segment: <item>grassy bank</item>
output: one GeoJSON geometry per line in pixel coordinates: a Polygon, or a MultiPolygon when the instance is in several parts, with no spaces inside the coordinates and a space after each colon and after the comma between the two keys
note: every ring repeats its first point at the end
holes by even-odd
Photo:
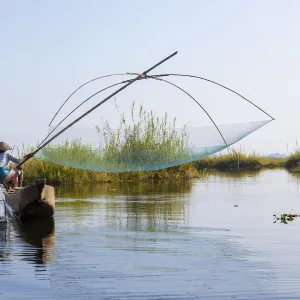
{"type": "Polygon", "coordinates": [[[288,157],[285,163],[285,168],[292,172],[300,172],[300,150],[296,150],[295,152],[288,157]]]}
{"type": "Polygon", "coordinates": [[[265,168],[280,168],[284,167],[286,159],[280,158],[270,158],[252,153],[254,154],[246,154],[240,151],[231,150],[228,154],[219,154],[207,157],[195,162],[195,166],[197,170],[214,169],[223,171],[244,170],[257,170],[265,168]]]}
{"type": "MultiPolygon", "coordinates": [[[[89,182],[93,183],[104,182],[129,181],[173,181],[186,180],[202,176],[195,168],[193,163],[186,164],[157,171],[155,169],[167,166],[174,161],[188,161],[189,153],[189,139],[184,127],[182,131],[176,131],[176,119],[169,120],[167,113],[162,117],[157,117],[152,111],[148,112],[141,106],[137,108],[134,101],[131,107],[131,116],[130,121],[121,113],[118,128],[113,130],[107,120],[94,128],[94,146],[82,142],[80,138],[76,139],[66,139],[59,144],[50,144],[39,152],[36,159],[32,159],[25,164],[25,182],[31,182],[34,178],[41,177],[47,178],[50,183],[84,183],[89,182]],[[146,172],[142,170],[155,170],[146,172]]],[[[23,147],[18,156],[34,151],[33,149],[23,147]]]]}
{"type": "Polygon", "coordinates": [[[194,178],[199,178],[203,176],[202,172],[197,171],[192,163],[157,171],[143,172],[106,173],[102,173],[66,167],[41,161],[34,159],[30,159],[24,166],[24,183],[31,183],[36,178],[46,178],[48,183],[57,184],[72,184],[95,183],[109,182],[128,181],[141,181],[145,182],[154,181],[179,181],[188,180],[194,178]]]}
{"type": "Polygon", "coordinates": [[[196,162],[182,165],[162,170],[145,172],[104,173],[95,172],[67,167],[45,162],[35,159],[31,159],[24,165],[25,177],[25,182],[28,183],[37,178],[47,178],[48,182],[55,184],[71,184],[94,183],[128,181],[141,181],[145,182],[158,181],[180,181],[198,178],[203,178],[209,170],[229,171],[234,172],[246,170],[252,171],[257,170],[279,168],[294,166],[294,170],[300,172],[300,153],[297,155],[298,161],[293,158],[293,164],[290,163],[289,160],[280,158],[269,158],[253,154],[249,155],[232,151],[228,154],[220,154],[204,158],[196,162]]]}
{"type": "MultiPolygon", "coordinates": [[[[94,146],[83,143],[81,139],[66,139],[59,144],[50,144],[37,153],[37,159],[30,159],[24,166],[25,175],[24,179],[26,184],[37,178],[47,178],[48,182],[55,184],[72,184],[129,181],[179,181],[202,177],[207,170],[235,171],[240,170],[259,170],[265,168],[278,168],[286,165],[285,160],[265,157],[255,154],[246,154],[240,151],[232,150],[227,154],[220,154],[211,156],[192,163],[183,164],[175,167],[167,168],[175,162],[180,163],[190,161],[192,153],[193,142],[189,140],[189,136],[186,125],[179,132],[176,125],[176,119],[169,120],[167,113],[162,117],[156,117],[152,111],[148,112],[144,110],[143,105],[136,109],[134,101],[131,108],[131,117],[130,121],[121,114],[118,129],[112,129],[107,121],[103,121],[101,125],[94,128],[94,146]],[[165,168],[161,170],[154,171],[158,168],[165,168]],[[153,171],[140,171],[142,170],[155,170],[153,171]],[[128,170],[132,172],[121,172],[128,170]]],[[[23,149],[19,152],[19,156],[32,152],[32,148],[23,149]]]]}
{"type": "MultiPolygon", "coordinates": [[[[209,156],[193,163],[186,164],[161,170],[155,171],[112,173],[96,172],[68,167],[42,161],[33,158],[27,162],[24,166],[25,175],[24,179],[25,183],[30,183],[36,178],[47,178],[47,181],[53,184],[72,184],[95,183],[127,181],[140,181],[144,182],[159,181],[165,181],[167,182],[188,180],[196,178],[202,178],[207,175],[207,171],[212,170],[227,171],[234,172],[246,170],[253,171],[258,170],[278,168],[286,168],[300,173],[300,152],[297,152],[286,159],[280,158],[270,158],[254,154],[247,154],[233,150],[227,154],[220,154],[209,156]]],[[[31,151],[23,149],[22,154],[27,153],[31,151]]]]}

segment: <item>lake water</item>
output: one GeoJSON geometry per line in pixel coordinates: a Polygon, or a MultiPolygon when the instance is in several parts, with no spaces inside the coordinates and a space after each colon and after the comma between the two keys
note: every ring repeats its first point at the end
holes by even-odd
{"type": "Polygon", "coordinates": [[[274,220],[273,214],[300,213],[300,180],[281,169],[256,173],[213,175],[204,180],[174,184],[105,184],[92,187],[56,187],[56,209],[55,218],[52,222],[27,224],[20,227],[14,222],[0,223],[0,299],[227,299],[300,299],[300,219],[296,218],[286,224],[274,220]]]}

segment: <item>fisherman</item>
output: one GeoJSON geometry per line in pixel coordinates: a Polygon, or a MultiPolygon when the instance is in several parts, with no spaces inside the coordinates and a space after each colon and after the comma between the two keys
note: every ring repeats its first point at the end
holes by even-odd
{"type": "Polygon", "coordinates": [[[16,187],[16,186],[20,187],[22,186],[23,176],[23,172],[21,167],[17,167],[12,169],[9,169],[9,162],[13,162],[14,163],[19,164],[25,160],[33,156],[32,154],[27,154],[29,155],[24,156],[24,159],[20,159],[15,157],[9,153],[5,152],[13,149],[8,144],[4,142],[0,142],[0,183],[3,182],[3,183],[12,182],[13,186],[16,187]]]}

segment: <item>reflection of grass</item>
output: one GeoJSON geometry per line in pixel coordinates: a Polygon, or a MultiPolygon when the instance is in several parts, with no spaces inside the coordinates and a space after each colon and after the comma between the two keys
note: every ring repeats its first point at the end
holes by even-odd
{"type": "Polygon", "coordinates": [[[168,182],[161,181],[157,182],[150,182],[147,184],[136,182],[121,182],[105,183],[89,185],[61,185],[56,188],[56,193],[57,197],[64,199],[65,198],[69,199],[73,198],[78,199],[89,199],[114,198],[118,198],[129,195],[131,196],[146,195],[150,195],[165,194],[169,196],[180,196],[191,192],[192,185],[185,182],[180,183],[176,182],[168,182]]]}
{"type": "Polygon", "coordinates": [[[241,151],[231,150],[231,152],[227,154],[219,154],[207,157],[200,160],[196,162],[196,166],[198,170],[205,169],[230,170],[257,170],[265,168],[278,168],[283,167],[285,159],[277,158],[270,158],[255,154],[246,154],[241,151]]]}
{"type": "Polygon", "coordinates": [[[249,169],[244,169],[242,170],[211,170],[207,173],[210,175],[212,175],[217,176],[221,178],[236,179],[240,179],[244,178],[255,177],[259,175],[262,171],[262,169],[257,169],[253,170],[249,169]]]}
{"type": "Polygon", "coordinates": [[[186,218],[188,202],[185,194],[191,192],[192,186],[188,184],[168,183],[160,182],[147,184],[137,183],[128,183],[100,184],[80,186],[60,186],[56,189],[58,198],[61,198],[57,203],[57,208],[69,211],[76,220],[84,219],[92,215],[96,215],[100,212],[105,212],[106,224],[119,230],[132,230],[136,231],[141,230],[154,231],[163,230],[171,225],[184,225],[186,218]]]}

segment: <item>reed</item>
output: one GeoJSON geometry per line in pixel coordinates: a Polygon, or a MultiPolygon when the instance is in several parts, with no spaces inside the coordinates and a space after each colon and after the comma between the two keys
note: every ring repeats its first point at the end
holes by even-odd
{"type": "MultiPolygon", "coordinates": [[[[212,170],[231,171],[235,172],[239,170],[261,170],[265,168],[280,168],[284,166],[290,169],[290,165],[284,159],[270,158],[265,157],[254,154],[248,155],[244,153],[237,153],[232,151],[228,154],[220,154],[207,157],[196,162],[156,171],[112,173],[97,172],[68,167],[42,161],[33,158],[24,164],[25,182],[30,184],[35,178],[46,177],[49,183],[56,184],[83,184],[90,183],[139,181],[146,182],[163,181],[167,182],[176,181],[182,181],[197,178],[205,178],[208,174],[207,170],[212,170]]],[[[31,150],[24,147],[21,153],[27,153],[31,150]]],[[[293,166],[297,167],[300,163],[300,155],[298,152],[298,162],[293,166]]],[[[294,168],[295,171],[300,171],[300,168],[294,168]]]]}
{"type": "Polygon", "coordinates": [[[213,169],[225,171],[230,170],[257,170],[265,168],[282,168],[286,160],[282,158],[269,158],[255,153],[247,154],[240,150],[231,149],[227,154],[222,153],[210,156],[202,159],[196,162],[195,165],[198,170],[213,169]]]}
{"type": "Polygon", "coordinates": [[[295,150],[295,152],[290,155],[287,159],[285,163],[285,167],[290,171],[295,172],[300,172],[300,150],[295,150]]]}
{"type": "Polygon", "coordinates": [[[180,131],[176,130],[176,118],[169,122],[167,114],[160,118],[155,116],[153,112],[146,112],[142,105],[136,110],[134,101],[131,108],[131,117],[130,124],[123,114],[120,117],[120,122],[117,129],[112,129],[106,120],[100,126],[96,126],[95,131],[96,136],[93,141],[93,146],[89,144],[83,144],[82,139],[65,140],[60,144],[51,144],[46,147],[37,153],[37,158],[49,162],[56,163],[60,165],[82,169],[101,172],[117,172],[136,171],[153,170],[167,167],[171,167],[174,161],[181,162],[187,162],[189,157],[189,146],[188,135],[185,127],[180,131]]]}
{"type": "Polygon", "coordinates": [[[24,183],[31,183],[36,178],[47,178],[48,183],[57,184],[77,184],[110,182],[131,181],[141,181],[145,182],[162,181],[182,181],[203,176],[201,172],[200,174],[194,167],[192,163],[187,164],[162,170],[145,172],[134,172],[112,173],[97,172],[68,167],[45,162],[33,158],[24,164],[24,183]]]}
{"type": "MultiPolygon", "coordinates": [[[[71,141],[66,140],[58,145],[49,145],[36,155],[38,159],[33,158],[24,164],[25,182],[31,182],[34,178],[43,177],[53,183],[90,183],[125,181],[177,181],[200,177],[204,174],[197,171],[193,163],[189,163],[156,171],[138,171],[146,166],[152,167],[170,161],[183,160],[188,154],[188,136],[184,128],[179,133],[176,129],[176,119],[169,122],[167,113],[161,118],[156,117],[153,112],[146,112],[141,105],[137,111],[134,101],[131,108],[131,124],[127,122],[123,114],[121,116],[118,130],[113,130],[107,121],[95,129],[104,146],[95,149],[90,145],[83,144],[79,138],[71,141]],[[137,172],[129,172],[115,173],[119,170],[126,170],[133,169],[137,172]],[[114,172],[102,172],[109,169],[114,172]]],[[[23,146],[19,151],[19,156],[34,151],[34,147],[27,147],[23,146]]]]}
{"type": "MultiPolygon", "coordinates": [[[[264,168],[282,167],[284,163],[282,159],[267,158],[256,154],[247,154],[232,148],[228,154],[219,154],[207,157],[198,161],[168,168],[168,162],[177,161],[179,164],[191,158],[189,137],[185,125],[181,131],[176,130],[176,119],[169,121],[167,112],[163,117],[157,117],[152,111],[146,112],[142,105],[137,108],[134,101],[131,107],[131,121],[121,114],[118,129],[112,129],[108,121],[103,121],[100,126],[96,126],[95,131],[99,139],[97,148],[82,143],[80,139],[66,140],[60,144],[50,144],[35,155],[39,159],[32,158],[24,164],[25,175],[24,179],[27,183],[38,177],[45,177],[49,182],[58,184],[91,183],[127,181],[177,181],[203,177],[207,169],[230,170],[256,170],[264,168]],[[165,168],[157,171],[145,171],[161,167],[165,168]],[[136,172],[125,172],[128,170],[136,172]],[[121,173],[115,172],[126,171],[121,173]]],[[[24,146],[18,151],[20,156],[35,150],[24,146]]]]}
{"type": "Polygon", "coordinates": [[[141,104],[137,110],[134,100],[131,107],[131,124],[122,113],[119,125],[117,130],[111,128],[108,121],[103,122],[102,126],[96,128],[101,140],[103,140],[103,148],[97,151],[99,158],[99,164],[108,167],[122,169],[122,168],[145,169],[154,165],[164,164],[171,161],[182,160],[189,155],[189,137],[185,126],[181,132],[176,130],[176,121],[175,117],[170,123],[167,112],[163,117],[157,117],[152,111],[146,112],[141,104]]]}

